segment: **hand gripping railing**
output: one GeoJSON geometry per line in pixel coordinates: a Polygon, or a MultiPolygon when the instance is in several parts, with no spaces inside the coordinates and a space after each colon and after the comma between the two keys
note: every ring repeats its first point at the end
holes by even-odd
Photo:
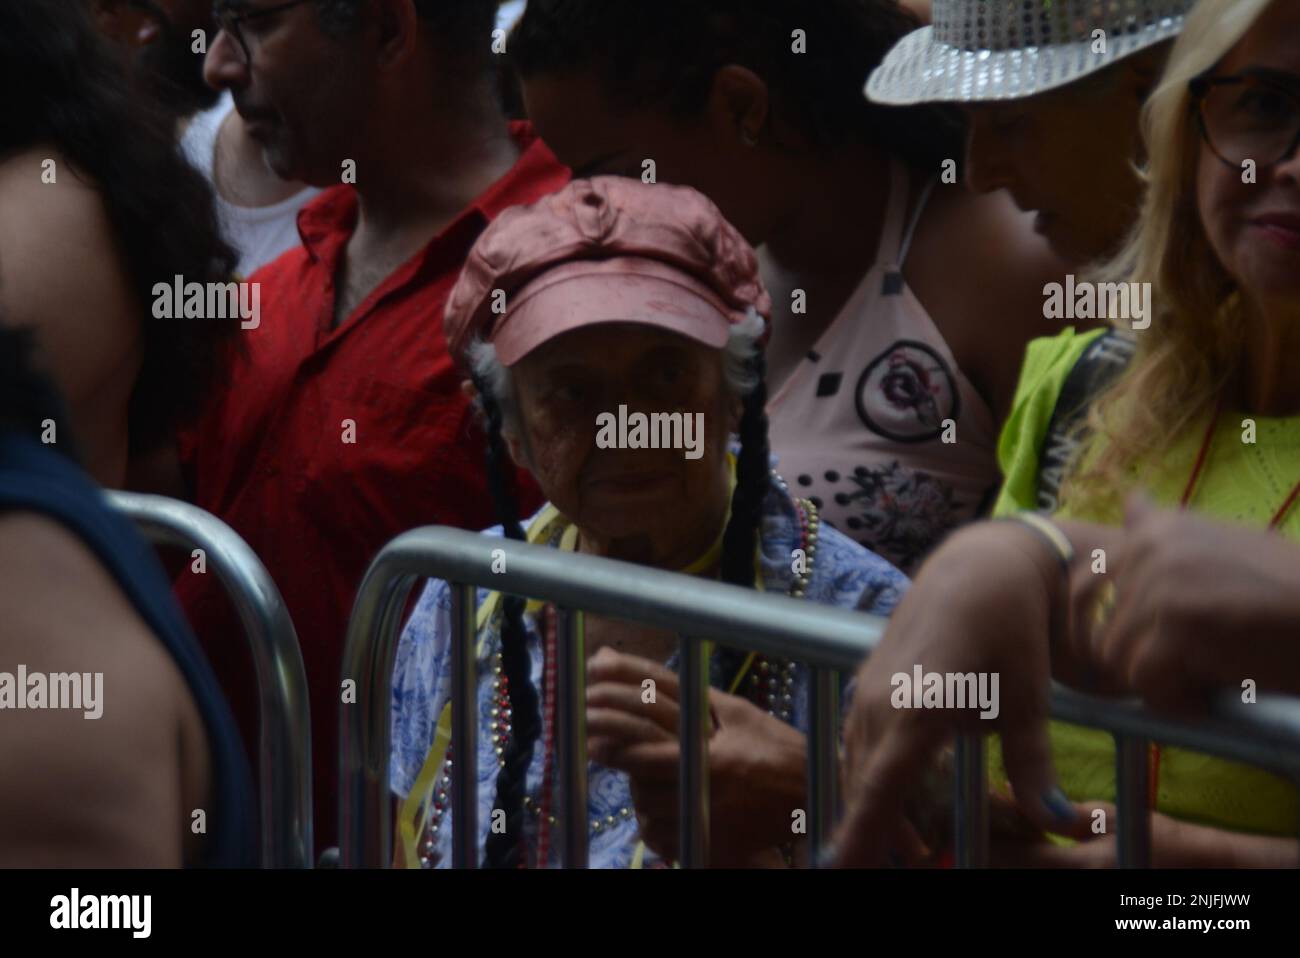
{"type": "Polygon", "coordinates": [[[266,867],[311,867],[313,847],[310,720],[305,670],[296,632],[278,589],[256,554],[234,530],[214,516],[190,504],[159,496],[122,492],[108,492],[109,503],[132,519],[150,542],[188,550],[200,549],[233,603],[250,645],[259,692],[260,714],[259,780],[262,865],[266,867]]]}
{"type": "MultiPolygon", "coordinates": [[[[345,647],[343,680],[356,680],[358,703],[340,706],[340,834],[342,867],[385,867],[393,851],[389,775],[392,669],[405,601],[418,578],[440,578],[452,585],[453,750],[457,756],[476,755],[476,588],[483,587],[555,603],[560,607],[558,693],[562,860],[567,867],[586,866],[587,814],[583,611],[674,631],[681,635],[681,694],[680,859],[684,867],[705,865],[708,853],[707,678],[701,639],[806,663],[812,671],[809,693],[809,840],[814,862],[830,835],[835,816],[840,673],[854,670],[880,639],[885,619],[607,559],[577,555],[442,527],[426,527],[398,536],[375,558],[358,592],[345,647]]],[[[1145,740],[1152,739],[1266,767],[1300,779],[1300,700],[1263,696],[1252,706],[1218,699],[1210,719],[1192,724],[1154,715],[1131,703],[1094,699],[1056,685],[1051,710],[1056,718],[1112,731],[1117,741],[1120,864],[1127,867],[1147,864],[1150,830],[1145,807],[1145,740]]],[[[984,740],[980,735],[962,735],[957,738],[955,836],[958,867],[988,864],[988,822],[984,740]]],[[[452,772],[453,866],[474,867],[477,862],[477,778],[459,761],[452,772]]]]}

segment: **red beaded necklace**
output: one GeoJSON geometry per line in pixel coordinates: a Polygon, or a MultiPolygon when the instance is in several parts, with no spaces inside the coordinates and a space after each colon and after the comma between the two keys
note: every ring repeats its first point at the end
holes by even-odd
{"type": "MultiPolygon", "coordinates": [[[[1180,499],[1180,508],[1185,510],[1189,507],[1208,459],[1214,437],[1224,406],[1224,398],[1220,397],[1205,433],[1187,483],[1180,499]]],[[[1149,803],[1152,810],[1156,809],[1158,793],[1160,756],[1160,745],[1152,743],[1149,766],[1149,803]]],[[[1300,481],[1296,482],[1270,520],[1268,527],[1270,531],[1275,530],[1281,525],[1300,496],[1300,481]]]]}

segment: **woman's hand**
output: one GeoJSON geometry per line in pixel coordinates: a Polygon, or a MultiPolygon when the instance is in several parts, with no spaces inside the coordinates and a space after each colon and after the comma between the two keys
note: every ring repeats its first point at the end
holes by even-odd
{"type": "MultiPolygon", "coordinates": [[[[1125,544],[1111,570],[1115,585],[1113,612],[1101,628],[1094,625],[1087,614],[1074,614],[1074,628],[1090,645],[1090,655],[1113,681],[1136,693],[1156,707],[1174,711],[1203,710],[1208,692],[1217,687],[1240,687],[1244,680],[1291,693],[1300,692],[1300,648],[1294,640],[1300,624],[1300,549],[1277,535],[1210,522],[1187,514],[1157,509],[1138,496],[1128,503],[1125,544]]],[[[1088,610],[1093,604],[1086,600],[1075,604],[1088,610]]]]}
{"type": "Polygon", "coordinates": [[[910,787],[920,779],[951,732],[1002,732],[1005,765],[1021,808],[1035,826],[1060,828],[1074,813],[1057,787],[1046,729],[1050,667],[1049,639],[1065,582],[1055,558],[1033,531],[1013,523],[995,522],[971,526],[954,535],[928,561],[894,613],[883,640],[859,672],[845,734],[846,818],[837,836],[835,862],[843,867],[912,862],[917,857],[918,839],[904,815],[910,787]],[[991,673],[999,675],[996,718],[981,719],[978,704],[962,710],[894,707],[895,675],[901,673],[910,680],[917,665],[925,673],[991,673]]]}
{"type": "MultiPolygon", "coordinates": [[[[806,744],[803,734],[744,699],[709,689],[710,705],[715,728],[709,741],[710,795],[710,865],[740,866],[771,858],[771,849],[798,837],[792,830],[795,812],[806,807],[806,744]]],[[[656,662],[611,651],[607,646],[595,654],[588,662],[587,719],[589,757],[603,765],[629,774],[642,838],[648,846],[668,860],[678,858],[680,689],[676,675],[656,662]],[[648,701],[650,689],[642,685],[647,680],[653,680],[653,701],[648,701]]]]}

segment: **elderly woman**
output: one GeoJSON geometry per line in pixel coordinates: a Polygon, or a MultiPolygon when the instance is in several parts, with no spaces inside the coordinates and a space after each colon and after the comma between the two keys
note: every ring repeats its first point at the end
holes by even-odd
{"type": "MultiPolygon", "coordinates": [[[[479,239],[449,303],[444,327],[453,353],[467,363],[490,428],[489,476],[503,525],[486,533],[581,553],[608,557],[881,614],[891,610],[907,580],[880,558],[824,527],[811,503],[793,496],[769,466],[761,347],[769,305],[752,250],[706,198],[688,189],[603,177],[576,181],[552,198],[504,213],[479,239]],[[613,437],[597,423],[655,413],[682,415],[684,449],[638,446],[635,432],[613,437]],[[506,480],[507,455],[532,472],[549,504],[521,527],[506,480]],[[791,560],[797,548],[812,560],[807,566],[791,560]]],[[[479,600],[479,835],[490,867],[545,866],[554,861],[555,761],[553,683],[544,679],[555,654],[555,611],[483,591],[479,600]],[[491,827],[497,809],[504,812],[505,830],[491,827]]],[[[677,708],[672,664],[675,635],[590,616],[585,620],[589,654],[590,860],[595,867],[648,866],[673,850],[667,828],[656,824],[643,835],[639,820],[661,822],[662,797],[673,785],[677,708]],[[641,681],[656,678],[656,701],[642,703],[641,681]]],[[[715,815],[745,827],[716,828],[715,863],[781,863],[777,849],[791,841],[791,811],[801,804],[806,671],[798,665],[719,650],[711,663],[716,730],[710,743],[715,815]],[[747,841],[728,846],[725,836],[743,834],[747,841]],[[745,804],[763,784],[761,804],[745,804]]],[[[449,589],[437,580],[426,587],[402,635],[394,678],[392,788],[402,798],[399,857],[406,866],[446,865],[449,855],[449,589]]]]}
{"type": "MultiPolygon", "coordinates": [[[[1084,812],[1115,797],[1113,750],[1108,735],[1055,722],[1045,734],[1046,670],[1092,690],[1157,692],[1159,704],[1184,707],[1203,700],[1204,676],[1235,660],[1234,687],[1259,675],[1257,618],[1239,616],[1232,640],[1253,648],[1223,649],[1225,629],[1198,632],[1198,643],[1178,665],[1181,684],[1148,675],[1156,644],[1134,659],[1134,590],[1153,593],[1148,629],[1157,630],[1216,594],[1225,609],[1242,605],[1243,597],[1169,562],[1155,564],[1141,505],[1129,505],[1129,530],[1120,530],[1125,493],[1140,489],[1159,502],[1300,540],[1300,86],[1300,8],[1279,0],[1202,0],[1190,18],[1145,113],[1149,187],[1139,225],[1105,279],[1151,283],[1155,314],[1151,327],[1124,333],[1137,347],[1124,375],[1094,398],[1065,477],[1057,524],[1040,516],[973,527],[951,538],[923,570],[881,648],[860,676],[848,737],[858,802],[848,840],[858,862],[893,844],[905,855],[912,841],[883,796],[915,771],[918,756],[960,717],[898,713],[887,706],[889,663],[921,661],[928,667],[995,669],[1030,650],[1043,681],[1002,704],[1004,761],[1022,807],[1036,822],[1070,832],[1082,817],[1085,842],[1067,847],[1040,845],[1010,852],[1017,864],[1096,865],[1114,863],[1113,825],[1102,838],[1091,834],[1084,812]],[[1053,786],[1049,752],[1069,799],[1053,786]]],[[[1263,771],[1179,750],[1154,747],[1150,756],[1153,863],[1166,866],[1295,865],[1295,785],[1263,771]]],[[[1068,334],[1031,344],[1018,398],[1000,445],[1007,482],[997,511],[1012,515],[1036,502],[1044,435],[1060,414],[1071,371],[1097,336],[1068,334]]]]}

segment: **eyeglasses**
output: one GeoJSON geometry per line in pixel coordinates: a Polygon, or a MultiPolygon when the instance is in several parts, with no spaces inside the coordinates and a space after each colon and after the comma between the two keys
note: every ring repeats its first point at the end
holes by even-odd
{"type": "Polygon", "coordinates": [[[1249,159],[1262,169],[1273,166],[1290,157],[1300,144],[1300,84],[1253,73],[1232,76],[1198,77],[1189,84],[1202,135],[1215,154],[1227,165],[1239,171],[1249,159]]]}
{"type": "Polygon", "coordinates": [[[227,0],[217,0],[213,6],[212,16],[218,27],[231,35],[237,42],[242,53],[244,65],[251,64],[252,56],[243,31],[243,24],[260,20],[286,11],[314,0],[296,0],[258,9],[248,9],[234,6],[227,0]]]}

